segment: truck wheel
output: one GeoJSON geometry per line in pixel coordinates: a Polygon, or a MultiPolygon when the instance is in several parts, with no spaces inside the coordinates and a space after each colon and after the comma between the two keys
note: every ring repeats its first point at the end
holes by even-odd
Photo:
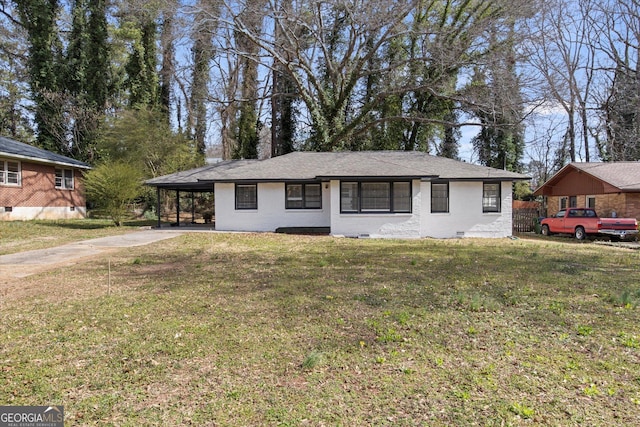
{"type": "Polygon", "coordinates": [[[550,236],[551,234],[550,230],[548,225],[544,224],[546,225],[542,225],[541,230],[541,234],[545,236],[550,236]]]}
{"type": "Polygon", "coordinates": [[[577,226],[575,230],[575,236],[577,240],[584,240],[586,237],[585,229],[581,226],[577,226]]]}

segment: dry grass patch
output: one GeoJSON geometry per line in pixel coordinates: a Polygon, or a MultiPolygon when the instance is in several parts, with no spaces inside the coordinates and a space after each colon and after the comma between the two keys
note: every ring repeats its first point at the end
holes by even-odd
{"type": "Polygon", "coordinates": [[[10,404],[64,404],[68,425],[474,425],[637,425],[640,421],[640,350],[638,330],[640,311],[633,303],[640,285],[632,271],[640,260],[637,252],[586,245],[504,240],[362,240],[259,234],[189,234],[164,242],[111,254],[111,291],[108,295],[108,260],[100,259],[20,280],[33,293],[14,298],[7,293],[1,308],[0,356],[6,381],[0,384],[0,401],[10,404]]]}

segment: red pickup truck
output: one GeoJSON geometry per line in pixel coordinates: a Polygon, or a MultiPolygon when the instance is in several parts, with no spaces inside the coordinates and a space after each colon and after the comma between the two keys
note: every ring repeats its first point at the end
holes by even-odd
{"type": "Polygon", "coordinates": [[[544,218],[541,222],[541,233],[544,235],[550,235],[554,233],[562,233],[575,235],[576,238],[580,240],[584,239],[589,235],[607,235],[618,238],[624,239],[638,235],[638,221],[634,218],[599,218],[594,209],[584,208],[570,208],[562,210],[552,217],[544,218]]]}

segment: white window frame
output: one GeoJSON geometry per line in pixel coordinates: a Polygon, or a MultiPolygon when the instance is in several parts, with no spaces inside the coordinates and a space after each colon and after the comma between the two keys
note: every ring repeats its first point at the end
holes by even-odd
{"type": "Polygon", "coordinates": [[[59,168],[55,168],[55,188],[65,190],[74,190],[74,170],[72,169],[59,168]]]}
{"type": "Polygon", "coordinates": [[[558,208],[559,211],[563,211],[569,208],[569,198],[566,196],[564,196],[559,198],[559,202],[558,208]]]}
{"type": "Polygon", "coordinates": [[[0,185],[5,186],[16,187],[20,187],[22,184],[22,173],[21,162],[16,160],[10,160],[0,159],[0,185]],[[10,165],[15,165],[17,170],[9,171],[10,165]],[[10,178],[14,178],[11,180],[16,182],[10,182],[10,178]]]}
{"type": "Polygon", "coordinates": [[[593,209],[596,209],[596,196],[594,195],[587,195],[585,201],[585,207],[593,209]],[[592,199],[593,203],[591,204],[590,202],[592,199]]]}

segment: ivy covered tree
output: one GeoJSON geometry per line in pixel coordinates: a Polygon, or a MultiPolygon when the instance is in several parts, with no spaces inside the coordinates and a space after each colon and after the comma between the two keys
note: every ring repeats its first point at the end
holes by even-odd
{"type": "Polygon", "coordinates": [[[623,63],[618,63],[607,99],[602,107],[606,129],[606,141],[599,141],[600,156],[607,161],[635,161],[640,160],[640,74],[634,69],[623,63]]]}
{"type": "Polygon", "coordinates": [[[147,109],[161,110],[160,104],[159,79],[157,68],[158,63],[157,56],[157,25],[154,17],[142,12],[141,16],[134,16],[134,30],[130,32],[132,38],[129,56],[124,68],[126,75],[124,87],[128,92],[128,107],[136,109],[149,108],[147,109]]]}
{"type": "MultiPolygon", "coordinates": [[[[479,71],[475,75],[472,83],[488,103],[483,105],[489,108],[481,107],[475,109],[474,113],[480,122],[480,132],[473,138],[472,143],[481,164],[491,167],[513,171],[521,171],[521,162],[524,152],[524,137],[521,123],[522,117],[515,105],[521,105],[503,97],[507,93],[501,93],[500,80],[487,80],[487,76],[479,71]]],[[[517,97],[517,93],[512,93],[512,97],[517,97]]]]}
{"type": "Polygon", "coordinates": [[[87,161],[95,160],[97,155],[96,148],[96,141],[99,124],[105,112],[108,96],[110,82],[109,73],[109,51],[105,0],[76,0],[73,5],[71,35],[65,62],[66,70],[64,84],[65,94],[64,98],[67,102],[66,115],[71,118],[69,122],[69,152],[73,157],[87,161]]]}
{"type": "MultiPolygon", "coordinates": [[[[258,147],[260,140],[260,132],[262,125],[259,119],[257,106],[258,94],[258,81],[259,45],[255,44],[245,32],[240,29],[234,33],[238,49],[243,53],[240,58],[239,65],[241,78],[240,82],[240,91],[239,112],[237,134],[237,146],[232,157],[238,159],[254,159],[258,157],[258,147]]],[[[264,0],[246,3],[239,17],[242,23],[247,26],[251,34],[261,34],[265,14],[264,5],[264,0]]]]}
{"type": "Polygon", "coordinates": [[[23,33],[23,28],[13,15],[15,10],[10,3],[4,3],[0,9],[0,135],[23,141],[32,141],[34,137],[34,130],[30,121],[28,112],[23,101],[28,98],[29,88],[27,81],[25,62],[27,46],[23,33]]]}
{"type": "Polygon", "coordinates": [[[513,45],[513,31],[509,31],[505,40],[498,40],[496,32],[490,31],[490,44],[501,45],[500,54],[491,56],[485,66],[475,67],[471,82],[466,89],[470,101],[468,105],[469,111],[480,121],[480,132],[473,138],[472,143],[481,164],[496,168],[519,172],[522,170],[522,160],[525,148],[523,122],[523,104],[519,79],[515,69],[516,60],[513,45]]]}
{"type": "MultiPolygon", "coordinates": [[[[298,112],[296,108],[296,104],[299,100],[295,84],[287,72],[284,64],[274,61],[272,68],[271,125],[272,136],[271,141],[271,156],[274,157],[295,151],[296,124],[297,125],[298,112]]],[[[289,50],[284,47],[291,41],[285,37],[281,26],[275,25],[273,31],[276,42],[276,46],[280,46],[281,55],[286,57],[289,50]]],[[[283,5],[286,0],[280,0],[279,10],[283,11],[283,5]]]]}
{"type": "Polygon", "coordinates": [[[199,153],[204,154],[206,147],[206,137],[208,121],[207,114],[208,85],[210,80],[210,62],[213,57],[212,32],[213,21],[200,18],[192,36],[194,40],[192,50],[193,61],[191,77],[191,95],[189,105],[188,125],[191,136],[195,142],[199,153]]]}
{"type": "Polygon", "coordinates": [[[28,55],[27,64],[31,96],[34,103],[34,119],[37,129],[37,142],[41,147],[55,152],[68,153],[68,148],[64,137],[65,133],[63,112],[59,106],[59,99],[55,96],[61,93],[62,86],[61,79],[64,75],[62,46],[56,21],[60,6],[57,0],[23,0],[15,2],[20,19],[28,38],[28,55]]]}

